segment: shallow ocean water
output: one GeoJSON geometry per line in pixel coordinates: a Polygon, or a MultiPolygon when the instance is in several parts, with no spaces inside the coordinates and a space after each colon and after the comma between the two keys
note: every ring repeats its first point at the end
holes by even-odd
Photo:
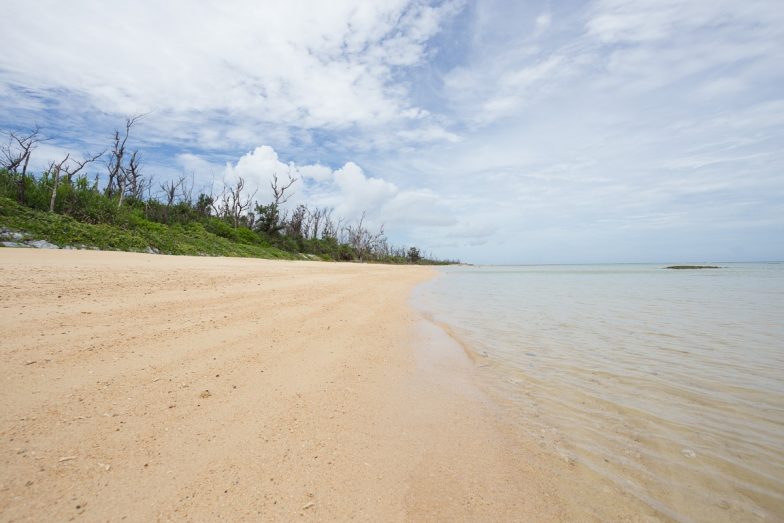
{"type": "Polygon", "coordinates": [[[680,521],[784,521],[784,264],[730,264],[706,270],[666,270],[664,265],[633,265],[482,267],[446,267],[438,278],[418,288],[414,303],[458,340],[474,358],[489,394],[507,411],[512,423],[563,458],[583,464],[667,517],[680,521]]]}

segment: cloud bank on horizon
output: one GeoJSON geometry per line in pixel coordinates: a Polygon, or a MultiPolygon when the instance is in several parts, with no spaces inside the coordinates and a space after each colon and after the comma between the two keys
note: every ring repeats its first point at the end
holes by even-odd
{"type": "Polygon", "coordinates": [[[192,172],[203,188],[241,175],[266,198],[270,174],[299,177],[295,200],[332,208],[347,219],[355,219],[364,211],[397,242],[420,245],[440,256],[482,263],[552,263],[784,259],[784,13],[777,0],[597,0],[581,2],[441,1],[230,2],[142,1],[126,4],[79,0],[69,3],[4,1],[4,45],[0,55],[0,128],[27,128],[37,123],[51,140],[37,154],[41,164],[59,152],[103,149],[126,115],[148,113],[134,131],[148,173],[160,179],[192,172]]]}

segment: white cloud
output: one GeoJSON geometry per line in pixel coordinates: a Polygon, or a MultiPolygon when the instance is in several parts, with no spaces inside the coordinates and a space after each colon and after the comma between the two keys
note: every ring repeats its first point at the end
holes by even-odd
{"type": "Polygon", "coordinates": [[[777,0],[749,0],[741,3],[733,0],[714,0],[710,2],[696,2],[685,0],[599,0],[592,4],[586,26],[587,34],[609,44],[626,43],[648,44],[676,39],[697,40],[700,36],[693,34],[694,30],[710,29],[714,38],[718,35],[726,35],[725,30],[736,32],[735,36],[741,39],[755,36],[762,27],[781,33],[779,25],[784,17],[777,0]],[[737,34],[738,28],[743,31],[737,34]]]}
{"type": "MultiPolygon", "coordinates": [[[[272,195],[269,185],[274,173],[282,181],[287,181],[289,176],[298,180],[290,191],[291,197],[287,207],[293,207],[303,202],[312,207],[323,207],[332,208],[337,216],[349,222],[357,220],[364,213],[372,226],[387,225],[387,229],[391,234],[400,233],[402,228],[434,227],[452,226],[455,222],[444,203],[445,199],[430,189],[401,189],[397,185],[382,178],[368,176],[358,164],[349,161],[339,168],[334,170],[321,164],[300,165],[293,162],[284,163],[272,147],[263,145],[244,155],[235,163],[227,163],[222,172],[223,181],[230,184],[242,177],[250,194],[256,191],[256,198],[260,203],[271,201],[272,195]]],[[[187,161],[193,164],[199,163],[196,159],[188,157],[187,161]]]]}
{"type": "Polygon", "coordinates": [[[675,29],[675,22],[684,19],[688,7],[682,0],[662,0],[630,2],[626,0],[604,0],[596,3],[596,13],[587,23],[588,33],[606,43],[611,43],[623,41],[634,42],[645,42],[665,39],[675,29]]]}
{"type": "Polygon", "coordinates": [[[435,142],[440,141],[453,142],[457,142],[461,139],[457,134],[452,133],[437,125],[431,125],[426,127],[414,128],[398,132],[397,135],[407,141],[422,143],[423,142],[435,142]]]}
{"type": "Polygon", "coordinates": [[[298,171],[303,178],[317,182],[323,182],[331,180],[334,172],[329,167],[319,164],[314,164],[312,165],[306,165],[298,167],[298,171]]]}
{"type": "Polygon", "coordinates": [[[381,214],[385,205],[399,195],[399,190],[395,185],[382,179],[367,177],[359,166],[350,161],[339,169],[333,172],[333,182],[336,190],[334,195],[322,196],[321,200],[332,201],[340,214],[353,217],[365,210],[370,210],[372,214],[381,214]]]}
{"type": "Polygon", "coordinates": [[[404,128],[411,115],[426,114],[409,101],[407,87],[396,76],[396,68],[414,66],[427,58],[427,41],[440,30],[443,21],[453,16],[460,6],[450,1],[435,7],[405,0],[308,2],[189,2],[184,0],[162,3],[149,0],[125,4],[81,0],[64,4],[59,2],[9,3],[3,7],[4,29],[4,52],[0,54],[0,86],[17,85],[29,96],[24,103],[33,104],[36,97],[83,97],[91,106],[83,109],[116,114],[152,113],[147,124],[175,136],[184,134],[202,146],[250,143],[258,138],[258,129],[269,130],[269,126],[342,129],[357,125],[395,124],[404,128]],[[184,117],[193,128],[169,125],[184,117]]]}
{"type": "MultiPolygon", "coordinates": [[[[784,13],[778,0],[599,0],[574,3],[486,1],[465,4],[413,1],[304,3],[298,2],[152,4],[149,0],[126,6],[80,0],[76,4],[44,3],[5,5],[4,52],[0,58],[0,121],[21,124],[62,117],[60,146],[96,127],[82,115],[90,110],[133,112],[151,110],[134,135],[143,150],[192,151],[150,173],[194,172],[201,181],[243,178],[267,200],[271,173],[299,178],[292,202],[331,207],[350,221],[366,210],[372,223],[386,222],[389,233],[425,246],[444,246],[436,254],[478,261],[557,261],[644,260],[704,234],[715,253],[765,251],[780,259],[784,246],[770,231],[782,231],[784,102],[780,87],[784,81],[784,13]],[[69,27],[67,39],[51,27],[69,27]],[[730,237],[746,239],[746,249],[730,237]]],[[[109,123],[91,143],[105,143],[109,123]]]]}
{"type": "MultiPolygon", "coordinates": [[[[257,200],[263,202],[272,201],[272,191],[269,183],[274,174],[280,181],[285,183],[289,177],[296,178],[298,174],[297,166],[293,164],[286,164],[280,161],[276,152],[272,147],[265,145],[258,147],[253,151],[242,156],[235,164],[227,163],[224,168],[221,183],[231,184],[236,183],[241,177],[245,182],[250,193],[255,191],[257,200]]],[[[216,191],[221,190],[217,186],[216,191]]]]}

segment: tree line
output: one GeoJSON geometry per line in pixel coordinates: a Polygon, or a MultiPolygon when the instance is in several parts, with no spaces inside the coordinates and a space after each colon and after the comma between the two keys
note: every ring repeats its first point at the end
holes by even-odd
{"type": "Polygon", "coordinates": [[[369,229],[364,212],[358,220],[350,222],[335,216],[332,208],[312,207],[302,203],[290,210],[286,205],[292,195],[297,178],[290,175],[284,181],[274,173],[269,181],[272,197],[269,202],[259,203],[242,177],[231,183],[225,183],[219,193],[194,192],[194,177],[182,176],[156,184],[154,178],[145,172],[140,150],[132,148],[129,142],[133,128],[143,116],[126,118],[123,128],[116,130],[107,150],[85,154],[81,160],[69,154],[52,162],[37,176],[30,172],[30,160],[33,153],[46,139],[37,126],[27,132],[3,131],[5,139],[0,145],[0,194],[30,208],[66,215],[83,222],[97,224],[105,223],[130,227],[142,220],[173,226],[199,222],[210,232],[236,241],[261,242],[292,253],[307,254],[330,260],[400,263],[450,263],[425,255],[415,246],[395,246],[390,244],[382,226],[375,230],[369,229]],[[92,178],[87,175],[88,168],[97,168],[103,162],[104,176],[95,170],[92,178]]]}

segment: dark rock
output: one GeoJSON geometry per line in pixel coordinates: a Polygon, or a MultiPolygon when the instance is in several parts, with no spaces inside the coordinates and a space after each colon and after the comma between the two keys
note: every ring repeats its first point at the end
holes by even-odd
{"type": "Polygon", "coordinates": [[[665,269],[685,270],[696,269],[717,269],[722,268],[718,266],[704,265],[675,265],[673,266],[669,266],[665,269]]]}

